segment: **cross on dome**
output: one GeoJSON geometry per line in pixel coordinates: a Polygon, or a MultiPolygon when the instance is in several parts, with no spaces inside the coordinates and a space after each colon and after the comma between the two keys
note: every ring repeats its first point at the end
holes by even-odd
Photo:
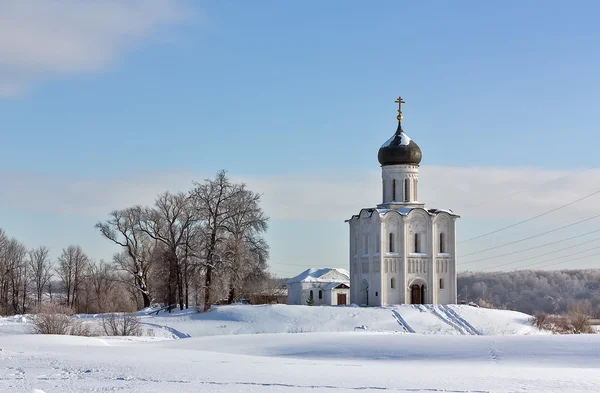
{"type": "Polygon", "coordinates": [[[398,105],[398,113],[397,120],[400,121],[403,119],[401,108],[401,105],[406,102],[399,96],[395,101],[398,105]]]}

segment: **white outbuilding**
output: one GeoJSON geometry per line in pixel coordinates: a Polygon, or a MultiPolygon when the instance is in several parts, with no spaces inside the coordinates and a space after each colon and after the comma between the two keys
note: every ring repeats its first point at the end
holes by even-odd
{"type": "Polygon", "coordinates": [[[286,282],[288,293],[287,304],[308,305],[308,299],[312,297],[315,305],[345,305],[349,304],[350,298],[350,275],[348,271],[344,269],[334,268],[324,268],[320,269],[308,269],[297,276],[290,279],[286,282]]]}

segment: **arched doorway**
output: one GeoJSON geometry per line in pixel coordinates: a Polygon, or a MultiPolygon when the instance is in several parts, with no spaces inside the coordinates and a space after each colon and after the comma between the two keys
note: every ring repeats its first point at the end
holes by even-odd
{"type": "Polygon", "coordinates": [[[425,304],[425,284],[424,284],[415,283],[410,286],[410,296],[411,304],[425,304]]]}

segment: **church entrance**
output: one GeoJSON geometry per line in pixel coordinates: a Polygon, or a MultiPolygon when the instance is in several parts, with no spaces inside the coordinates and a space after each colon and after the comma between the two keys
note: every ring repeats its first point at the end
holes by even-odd
{"type": "Polygon", "coordinates": [[[346,294],[337,294],[337,304],[340,305],[346,305],[346,294]]]}
{"type": "Polygon", "coordinates": [[[413,284],[411,287],[411,304],[424,304],[425,292],[425,285],[413,284]]]}

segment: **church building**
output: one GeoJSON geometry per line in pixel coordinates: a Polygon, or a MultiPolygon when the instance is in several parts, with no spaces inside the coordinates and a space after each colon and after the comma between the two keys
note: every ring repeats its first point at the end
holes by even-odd
{"type": "Polygon", "coordinates": [[[378,153],[378,159],[382,169],[382,203],[373,208],[365,208],[348,220],[350,232],[350,301],[358,305],[377,306],[396,304],[455,304],[457,299],[456,278],[456,242],[455,232],[457,215],[450,210],[426,209],[424,203],[419,202],[418,183],[418,171],[422,156],[419,146],[405,134],[402,128],[402,98],[398,98],[398,125],[394,135],[381,146],[378,153]]]}

